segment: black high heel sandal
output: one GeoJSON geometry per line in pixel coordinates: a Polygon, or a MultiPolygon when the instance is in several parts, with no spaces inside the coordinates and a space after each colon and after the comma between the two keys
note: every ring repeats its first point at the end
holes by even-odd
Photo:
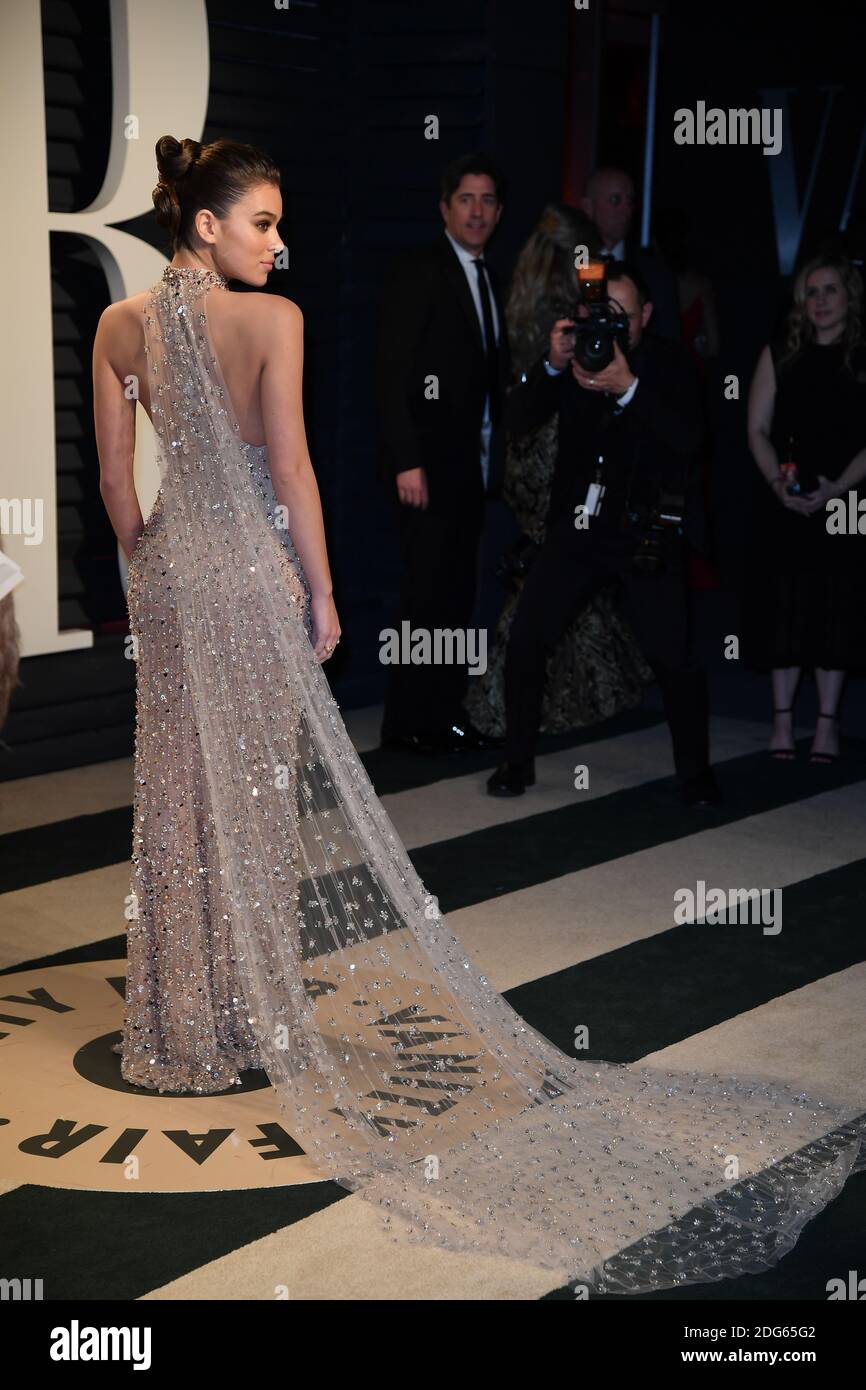
{"type": "MultiPolygon", "coordinates": [[[[814,764],[831,765],[839,760],[839,753],[818,753],[812,752],[810,756],[810,762],[814,764]]],[[[828,719],[838,723],[839,715],[831,715],[819,712],[818,718],[828,719]]]]}
{"type": "MultiPolygon", "coordinates": [[[[796,745],[792,744],[776,749],[772,749],[768,750],[770,756],[780,761],[792,761],[796,756],[796,745]]],[[[774,708],[774,714],[789,713],[793,712],[793,706],[785,709],[778,709],[774,708]]]]}

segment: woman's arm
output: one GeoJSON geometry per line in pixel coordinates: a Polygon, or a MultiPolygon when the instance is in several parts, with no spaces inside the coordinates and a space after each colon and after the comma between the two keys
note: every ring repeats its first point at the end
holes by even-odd
{"type": "Polygon", "coordinates": [[[261,406],[271,477],[278,502],[287,507],[290,533],[306,574],[313,595],[332,595],[332,582],[328,561],[320,496],[307,445],[303,415],[302,392],[303,356],[303,315],[296,304],[276,295],[266,303],[267,317],[261,391],[261,406]]]}
{"type": "Polygon", "coordinates": [[[262,297],[264,347],[261,380],[261,408],[271,476],[277,501],[287,509],[289,531],[309,584],[312,598],[313,642],[317,657],[326,660],[342,633],[333,602],[333,589],[328,560],[320,495],[308,450],[303,415],[302,390],[303,362],[303,315],[296,304],[280,296],[262,297]]]}
{"type": "Polygon", "coordinates": [[[775,448],[770,439],[776,392],[775,373],[769,346],[765,345],[759,357],[751,385],[748,403],[747,425],[749,446],[757,465],[768,484],[784,483],[775,448]]]}
{"type": "Polygon", "coordinates": [[[144,523],[134,486],[133,469],[135,442],[135,399],[127,399],[122,373],[116,369],[121,306],[111,305],[101,314],[94,342],[93,355],[93,382],[95,434],[100,467],[100,493],[115,533],[129,559],[143,530],[144,523]]]}
{"type": "Polygon", "coordinates": [[[759,358],[751,385],[748,406],[748,443],[760,471],[783,506],[790,510],[806,515],[814,508],[803,496],[788,494],[785,476],[780,472],[778,458],[770,437],[776,394],[775,370],[769,345],[765,345],[759,358]]]}
{"type": "Polygon", "coordinates": [[[837,479],[831,480],[819,474],[817,488],[806,496],[807,509],[811,512],[824,509],[828,500],[843,496],[866,476],[866,448],[858,452],[837,479]]]}
{"type": "Polygon", "coordinates": [[[866,476],[866,448],[858,452],[833,484],[835,495],[840,496],[852,488],[866,476]]]}

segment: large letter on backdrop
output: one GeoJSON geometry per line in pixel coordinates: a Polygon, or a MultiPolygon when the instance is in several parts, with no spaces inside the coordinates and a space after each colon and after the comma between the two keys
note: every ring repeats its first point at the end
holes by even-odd
{"type": "Polygon", "coordinates": [[[759,89],[764,108],[779,108],[783,111],[782,123],[785,136],[781,152],[777,155],[766,159],[774,218],[779,273],[788,277],[794,270],[821,160],[833,102],[840,87],[824,87],[825,96],[824,109],[802,197],[798,196],[797,168],[794,156],[790,102],[791,88],[759,89]]]}
{"type": "MultiPolygon", "coordinates": [[[[0,225],[3,315],[0,337],[0,425],[3,431],[0,480],[0,516],[15,516],[15,501],[42,500],[42,538],[38,544],[27,544],[28,536],[7,525],[2,547],[21,567],[25,578],[14,591],[22,657],[91,645],[89,630],[58,630],[56,479],[49,232],[74,233],[89,240],[105,271],[112,301],[140,291],[157,280],[166,261],[153,247],[111,226],[149,211],[156,174],[153,145],[162,133],[200,138],[205,122],[209,74],[208,30],[204,0],[111,0],[113,105],[110,153],[102,189],[91,206],[73,214],[48,211],[46,143],[40,0],[19,0],[4,9],[0,50],[1,175],[6,197],[0,225]]],[[[142,408],[138,408],[135,484],[146,517],[159,484],[152,430],[142,408]]]]}

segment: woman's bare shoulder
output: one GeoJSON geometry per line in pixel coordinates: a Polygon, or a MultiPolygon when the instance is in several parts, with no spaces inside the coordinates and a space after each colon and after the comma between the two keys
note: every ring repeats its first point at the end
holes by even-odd
{"type": "Polygon", "coordinates": [[[303,315],[298,305],[283,295],[254,291],[244,293],[232,293],[223,295],[224,302],[230,303],[235,313],[250,322],[271,328],[278,323],[294,322],[299,323],[303,321],[303,315]]]}
{"type": "Polygon", "coordinates": [[[276,345],[303,337],[303,316],[299,307],[292,301],[281,295],[251,291],[242,293],[232,292],[220,292],[220,308],[223,324],[230,325],[232,333],[245,343],[250,351],[265,360],[276,345]]]}
{"type": "MultiPolygon", "coordinates": [[[[207,298],[218,297],[220,320],[249,352],[266,354],[275,341],[303,333],[303,315],[297,304],[284,296],[253,291],[242,293],[213,289],[207,298]]],[[[126,361],[142,340],[142,317],[150,294],[148,290],[108,305],[100,317],[97,331],[96,350],[104,352],[111,361],[126,361]]]]}
{"type": "Polygon", "coordinates": [[[144,291],[128,298],[111,303],[103,310],[98,323],[96,339],[97,351],[101,346],[111,359],[118,353],[125,356],[140,343],[142,334],[142,314],[149,291],[144,291]]]}
{"type": "Polygon", "coordinates": [[[100,317],[100,323],[108,327],[120,327],[139,318],[149,291],[145,291],[121,300],[114,301],[105,308],[100,317]]]}

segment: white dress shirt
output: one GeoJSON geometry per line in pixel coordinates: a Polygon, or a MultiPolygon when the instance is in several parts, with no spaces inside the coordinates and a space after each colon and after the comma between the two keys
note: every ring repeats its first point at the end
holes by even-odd
{"type": "MultiPolygon", "coordinates": [[[[477,257],[460,245],[446,229],[445,234],[453,247],[463,267],[472,297],[479,323],[482,342],[486,351],[487,346],[484,327],[483,312],[478,281],[478,273],[474,264],[477,257]]],[[[490,415],[490,402],[488,394],[485,400],[480,439],[480,461],[482,474],[486,488],[488,478],[492,427],[490,415]]],[[[485,267],[482,273],[486,275],[496,342],[500,342],[500,328],[495,298],[489,276],[485,267]]]]}

